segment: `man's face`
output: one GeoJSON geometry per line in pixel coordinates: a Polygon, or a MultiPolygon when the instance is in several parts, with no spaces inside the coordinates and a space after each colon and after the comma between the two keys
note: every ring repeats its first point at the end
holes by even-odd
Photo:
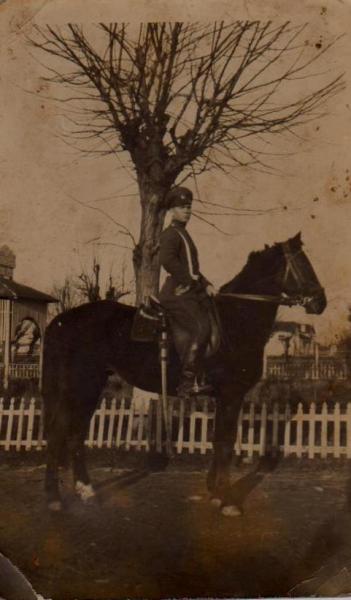
{"type": "Polygon", "coordinates": [[[189,204],[182,206],[177,206],[172,208],[172,213],[173,219],[177,220],[183,223],[187,223],[190,220],[192,208],[190,202],[189,204]]]}

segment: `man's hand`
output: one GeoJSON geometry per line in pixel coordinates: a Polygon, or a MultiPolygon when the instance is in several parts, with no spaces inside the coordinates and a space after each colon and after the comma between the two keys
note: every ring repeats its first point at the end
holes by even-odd
{"type": "Polygon", "coordinates": [[[206,292],[210,297],[214,297],[215,296],[219,293],[217,289],[211,284],[209,284],[206,288],[206,292]]]}

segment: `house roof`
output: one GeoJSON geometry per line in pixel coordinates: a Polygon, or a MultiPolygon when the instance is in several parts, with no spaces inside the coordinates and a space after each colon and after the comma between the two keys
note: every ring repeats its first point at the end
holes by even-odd
{"type": "Polygon", "coordinates": [[[57,302],[57,299],[52,296],[32,288],[16,282],[13,280],[0,276],[0,299],[20,300],[21,299],[33,300],[35,301],[44,303],[57,302]]]}

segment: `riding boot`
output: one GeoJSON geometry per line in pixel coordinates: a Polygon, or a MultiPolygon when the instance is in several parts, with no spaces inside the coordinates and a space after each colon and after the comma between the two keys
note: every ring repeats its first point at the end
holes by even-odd
{"type": "Polygon", "coordinates": [[[196,343],[192,343],[186,350],[183,354],[182,359],[182,368],[179,385],[177,389],[178,397],[182,397],[185,398],[190,396],[194,388],[197,372],[198,345],[196,343]]]}
{"type": "Polygon", "coordinates": [[[187,398],[191,396],[208,393],[212,390],[211,386],[197,382],[197,376],[199,375],[200,349],[197,343],[192,343],[183,357],[183,364],[180,382],[177,391],[178,397],[183,398],[187,398]]]}

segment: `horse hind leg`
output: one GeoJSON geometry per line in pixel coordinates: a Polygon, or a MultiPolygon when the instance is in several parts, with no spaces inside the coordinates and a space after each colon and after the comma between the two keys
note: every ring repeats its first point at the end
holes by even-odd
{"type": "Polygon", "coordinates": [[[45,478],[45,487],[48,509],[54,512],[61,511],[63,507],[62,500],[59,488],[59,468],[62,463],[66,453],[66,439],[63,433],[55,430],[52,430],[47,437],[47,460],[45,478]]]}
{"type": "Polygon", "coordinates": [[[83,502],[87,502],[95,497],[95,492],[91,483],[86,464],[85,449],[84,440],[85,442],[86,433],[85,431],[75,435],[74,435],[71,441],[72,462],[75,491],[83,502]]]}

